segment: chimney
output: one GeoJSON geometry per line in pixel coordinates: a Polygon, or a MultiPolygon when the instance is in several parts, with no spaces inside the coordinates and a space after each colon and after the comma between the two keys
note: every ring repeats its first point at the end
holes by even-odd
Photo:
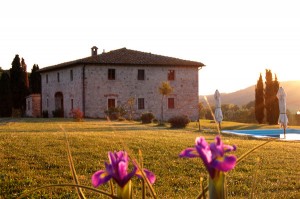
{"type": "Polygon", "coordinates": [[[97,49],[99,49],[95,46],[94,45],[91,49],[91,56],[97,56],[97,49]]]}

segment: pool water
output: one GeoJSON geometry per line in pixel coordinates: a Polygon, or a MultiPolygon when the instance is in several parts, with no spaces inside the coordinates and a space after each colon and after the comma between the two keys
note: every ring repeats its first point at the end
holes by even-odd
{"type": "MultiPolygon", "coordinates": [[[[282,129],[257,129],[253,130],[222,130],[222,132],[227,133],[242,135],[245,135],[257,137],[261,137],[280,138],[284,138],[284,130],[282,129]]],[[[293,140],[300,140],[300,129],[286,129],[286,139],[293,140]]]]}

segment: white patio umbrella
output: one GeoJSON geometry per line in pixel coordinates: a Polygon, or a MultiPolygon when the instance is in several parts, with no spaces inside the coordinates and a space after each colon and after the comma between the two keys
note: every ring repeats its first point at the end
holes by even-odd
{"type": "Polygon", "coordinates": [[[284,138],[286,138],[285,132],[286,134],[286,128],[288,123],[288,119],[286,113],[286,94],[283,88],[281,87],[280,87],[277,93],[277,96],[279,104],[279,108],[280,114],[279,113],[278,125],[279,123],[282,128],[283,126],[284,132],[284,138]]]}
{"type": "Polygon", "coordinates": [[[220,94],[218,90],[216,90],[214,95],[215,103],[215,120],[219,123],[219,127],[221,130],[221,123],[223,119],[223,117],[221,107],[221,99],[220,94]]]}

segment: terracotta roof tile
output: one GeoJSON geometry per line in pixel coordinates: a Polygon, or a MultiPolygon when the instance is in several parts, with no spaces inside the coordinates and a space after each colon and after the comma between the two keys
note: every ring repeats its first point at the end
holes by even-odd
{"type": "Polygon", "coordinates": [[[124,48],[119,49],[115,50],[109,52],[96,55],[97,56],[92,56],[76,60],[55,65],[47,67],[40,69],[40,72],[44,72],[61,68],[77,65],[83,64],[90,65],[88,64],[103,65],[137,65],[160,66],[182,66],[201,67],[205,65],[200,62],[190,61],[181,59],[164,56],[132,50],[124,48]]]}

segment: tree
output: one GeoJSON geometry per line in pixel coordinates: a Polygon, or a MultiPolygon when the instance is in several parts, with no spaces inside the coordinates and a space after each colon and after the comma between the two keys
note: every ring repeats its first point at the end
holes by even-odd
{"type": "Polygon", "coordinates": [[[134,104],[135,100],[134,97],[131,97],[127,100],[128,110],[127,112],[129,116],[129,117],[130,122],[133,118],[134,110],[134,104]]]}
{"type": "Polygon", "coordinates": [[[41,76],[39,72],[39,66],[34,64],[32,70],[31,69],[30,82],[30,89],[31,93],[36,93],[34,94],[41,93],[41,76]]]}
{"type": "Polygon", "coordinates": [[[29,88],[29,83],[27,71],[27,66],[25,62],[24,58],[22,58],[21,63],[21,67],[24,73],[24,80],[25,86],[28,90],[29,88]]]}
{"type": "Polygon", "coordinates": [[[12,113],[12,97],[10,85],[10,78],[8,73],[7,72],[3,72],[0,79],[0,117],[10,117],[12,113]]]}
{"type": "Polygon", "coordinates": [[[272,124],[276,124],[278,123],[279,111],[279,102],[277,96],[276,96],[279,89],[279,84],[276,73],[275,75],[275,78],[273,82],[273,91],[272,104],[273,108],[272,106],[272,124]]]}
{"type": "Polygon", "coordinates": [[[174,89],[170,86],[169,82],[162,82],[161,86],[159,88],[159,92],[162,96],[161,101],[161,119],[160,124],[163,124],[164,119],[163,116],[163,105],[164,97],[169,95],[173,90],[174,89]]]}
{"type": "Polygon", "coordinates": [[[11,86],[12,98],[13,108],[21,110],[23,113],[25,110],[26,105],[26,101],[25,97],[29,94],[28,88],[26,86],[24,70],[21,67],[21,65],[19,55],[16,55],[12,63],[12,67],[10,70],[10,80],[11,86]]]}
{"type": "Polygon", "coordinates": [[[262,76],[260,73],[260,76],[257,82],[257,84],[255,88],[255,115],[256,121],[260,124],[262,124],[264,119],[264,88],[263,83],[262,76]]]}
{"type": "Polygon", "coordinates": [[[271,105],[272,100],[273,86],[272,74],[271,70],[266,69],[265,80],[265,102],[266,116],[266,120],[268,124],[271,124],[272,122],[272,103],[271,105]]]}
{"type": "Polygon", "coordinates": [[[266,80],[265,85],[266,83],[265,90],[265,102],[266,116],[266,120],[268,124],[272,125],[277,123],[279,113],[278,100],[276,96],[277,92],[279,88],[279,84],[277,80],[277,76],[275,74],[275,80],[273,81],[272,73],[271,70],[266,69],[266,80]]]}
{"type": "Polygon", "coordinates": [[[205,111],[204,106],[202,102],[199,102],[198,105],[198,126],[199,132],[201,130],[200,119],[205,117],[206,112],[205,111]]]}
{"type": "Polygon", "coordinates": [[[198,109],[199,113],[198,111],[199,117],[199,119],[205,119],[206,111],[207,111],[204,106],[202,102],[199,102],[198,107],[198,109]]]}

